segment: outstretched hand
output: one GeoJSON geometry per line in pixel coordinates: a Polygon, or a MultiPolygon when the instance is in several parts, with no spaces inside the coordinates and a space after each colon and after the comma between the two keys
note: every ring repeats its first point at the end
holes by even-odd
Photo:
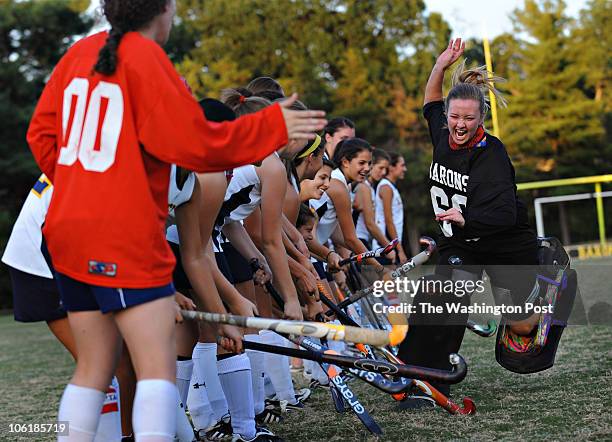
{"type": "Polygon", "coordinates": [[[316,134],[324,128],[327,122],[324,118],[326,112],[313,110],[294,110],[290,109],[291,105],[297,100],[298,95],[294,93],[286,99],[281,101],[280,105],[284,119],[289,139],[314,139],[316,134]]]}
{"type": "Polygon", "coordinates": [[[451,39],[448,46],[439,56],[436,61],[436,65],[443,69],[446,69],[456,62],[460,58],[463,53],[465,49],[465,41],[464,43],[460,37],[456,39],[451,39]]]}

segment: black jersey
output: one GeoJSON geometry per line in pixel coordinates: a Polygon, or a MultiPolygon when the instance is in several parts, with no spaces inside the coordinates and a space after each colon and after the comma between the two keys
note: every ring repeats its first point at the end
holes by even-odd
{"type": "Polygon", "coordinates": [[[423,111],[428,124],[434,150],[429,176],[431,200],[435,214],[440,213],[453,207],[461,211],[465,220],[465,226],[461,228],[446,222],[440,223],[441,232],[450,242],[477,246],[481,238],[494,239],[506,239],[529,232],[526,207],[517,199],[514,169],[503,144],[499,139],[487,133],[481,142],[469,149],[452,150],[449,144],[449,131],[446,125],[446,118],[442,100],[425,104],[423,111]]]}

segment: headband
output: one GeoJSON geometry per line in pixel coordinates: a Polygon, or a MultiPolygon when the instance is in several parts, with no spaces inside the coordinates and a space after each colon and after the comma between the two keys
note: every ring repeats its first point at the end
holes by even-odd
{"type": "Polygon", "coordinates": [[[315,135],[315,137],[310,144],[305,147],[303,151],[298,154],[296,158],[302,159],[305,158],[314,152],[319,146],[322,140],[320,136],[319,135],[315,135]]]}

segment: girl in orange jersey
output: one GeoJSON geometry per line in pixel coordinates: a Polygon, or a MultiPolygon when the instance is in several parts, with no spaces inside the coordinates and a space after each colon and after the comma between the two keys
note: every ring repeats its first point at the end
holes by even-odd
{"type": "Polygon", "coordinates": [[[113,29],[82,39],[67,52],[55,68],[34,112],[27,138],[38,165],[56,187],[44,230],[57,275],[63,305],[67,309],[79,356],[76,370],[60,401],[59,420],[70,421],[69,440],[84,441],[94,437],[105,390],[115,369],[121,335],[130,349],[138,379],[132,419],[137,439],[150,442],[172,440],[175,426],[174,402],[176,397],[173,333],[174,325],[172,270],[175,261],[164,237],[170,162],[199,172],[223,170],[262,159],[287,142],[288,138],[312,138],[324,123],[317,111],[295,112],[288,109],[292,99],[232,123],[208,124],[194,98],[189,94],[160,45],[167,41],[176,7],[174,0],[105,0],[102,8],[113,29]]]}

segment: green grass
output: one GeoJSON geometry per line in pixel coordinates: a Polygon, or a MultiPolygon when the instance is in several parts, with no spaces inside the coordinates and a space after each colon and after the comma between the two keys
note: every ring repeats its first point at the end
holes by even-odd
{"type": "MultiPolygon", "coordinates": [[[[534,375],[518,375],[505,370],[494,361],[494,338],[482,338],[467,332],[461,352],[470,367],[465,381],[453,388],[453,400],[458,401],[465,396],[473,397],[478,411],[474,416],[452,416],[440,409],[414,412],[396,412],[396,403],[388,396],[356,380],[349,385],[384,430],[383,441],[418,440],[612,440],[612,348],[612,327],[604,325],[569,326],[563,335],[554,368],[534,375]]],[[[37,440],[54,440],[50,437],[8,434],[9,423],[53,423],[62,390],[72,372],[74,362],[43,324],[18,324],[9,316],[1,316],[0,321],[0,378],[2,389],[0,396],[0,441],[37,440]]],[[[285,421],[272,427],[288,441],[324,441],[367,440],[371,439],[362,425],[352,413],[336,414],[327,391],[316,389],[306,410],[287,415],[285,421]]],[[[601,260],[580,264],[582,292],[586,312],[597,300],[610,302],[611,284],[609,280],[612,260],[601,260]]],[[[299,375],[295,381],[303,385],[305,380],[299,375]]]]}

